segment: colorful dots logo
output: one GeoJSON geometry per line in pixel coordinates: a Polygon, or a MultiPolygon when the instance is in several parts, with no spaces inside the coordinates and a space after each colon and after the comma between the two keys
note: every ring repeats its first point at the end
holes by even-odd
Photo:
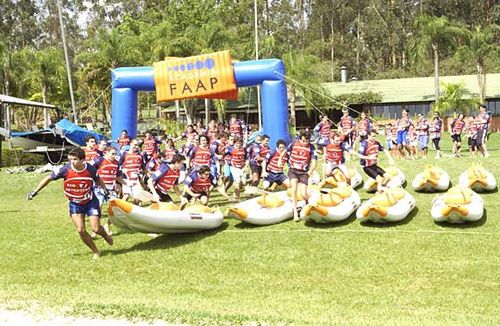
{"type": "Polygon", "coordinates": [[[180,71],[185,72],[183,71],[201,70],[206,69],[210,70],[215,68],[215,60],[210,58],[203,61],[199,60],[195,62],[168,67],[168,71],[172,71],[176,72],[180,71]]]}

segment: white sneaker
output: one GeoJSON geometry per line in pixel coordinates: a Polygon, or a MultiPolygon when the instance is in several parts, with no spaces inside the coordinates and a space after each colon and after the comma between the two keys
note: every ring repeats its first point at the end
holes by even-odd
{"type": "Polygon", "coordinates": [[[94,253],[92,257],[92,260],[98,260],[100,258],[100,254],[98,253],[94,253]]]}

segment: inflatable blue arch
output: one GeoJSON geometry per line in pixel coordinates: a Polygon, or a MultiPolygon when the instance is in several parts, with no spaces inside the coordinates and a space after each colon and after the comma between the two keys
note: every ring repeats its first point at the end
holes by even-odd
{"type": "MultiPolygon", "coordinates": [[[[273,148],[276,141],[282,139],[289,143],[288,114],[288,103],[285,77],[285,68],[283,62],[277,59],[258,60],[233,63],[234,75],[237,87],[261,86],[263,132],[271,137],[271,144],[273,148]]],[[[123,129],[127,130],[131,137],[135,137],[137,132],[137,97],[138,91],[155,91],[155,84],[153,67],[123,67],[112,70],[111,74],[112,80],[112,138],[117,140],[123,129]]]]}

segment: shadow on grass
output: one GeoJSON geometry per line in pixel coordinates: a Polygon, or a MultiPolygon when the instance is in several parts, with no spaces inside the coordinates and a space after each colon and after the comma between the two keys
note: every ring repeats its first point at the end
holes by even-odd
{"type": "MultiPolygon", "coordinates": [[[[279,223],[275,223],[266,225],[259,225],[253,224],[246,222],[242,221],[234,226],[235,228],[240,229],[247,229],[264,228],[270,226],[287,222],[291,220],[292,219],[287,219],[279,223]]],[[[241,221],[235,218],[234,219],[234,220],[239,221],[241,221]]]]}
{"type": "Polygon", "coordinates": [[[160,250],[173,248],[196,242],[202,240],[207,237],[212,236],[228,228],[228,223],[224,222],[219,228],[211,230],[189,233],[181,233],[163,234],[150,240],[136,244],[129,248],[114,250],[103,250],[101,255],[115,255],[124,254],[129,252],[151,250],[160,250]]]}
{"type": "Polygon", "coordinates": [[[488,210],[484,209],[482,218],[479,220],[475,222],[457,223],[450,223],[446,221],[442,222],[435,222],[435,224],[441,226],[441,227],[450,228],[464,229],[475,228],[479,227],[485,224],[487,220],[488,216],[487,211],[488,210]]]}
{"type": "Polygon", "coordinates": [[[412,221],[414,217],[418,214],[419,208],[415,206],[415,208],[410,212],[406,218],[402,220],[397,222],[377,223],[370,221],[362,222],[360,223],[362,226],[380,228],[386,228],[400,226],[405,225],[412,221]]]}
{"type": "Polygon", "coordinates": [[[345,226],[350,224],[356,220],[356,210],[346,219],[338,222],[324,223],[317,223],[313,221],[309,221],[305,222],[305,226],[315,228],[321,229],[328,228],[332,228],[345,226]]]}

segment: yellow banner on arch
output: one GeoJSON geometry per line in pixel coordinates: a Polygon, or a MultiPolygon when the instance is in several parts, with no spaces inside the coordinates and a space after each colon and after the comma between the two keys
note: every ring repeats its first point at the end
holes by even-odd
{"type": "Polygon", "coordinates": [[[238,89],[236,85],[231,57],[229,51],[224,51],[215,53],[183,58],[169,58],[164,61],[153,63],[155,84],[156,90],[157,102],[161,102],[168,101],[191,98],[229,99],[234,100],[238,99],[238,89]]]}

